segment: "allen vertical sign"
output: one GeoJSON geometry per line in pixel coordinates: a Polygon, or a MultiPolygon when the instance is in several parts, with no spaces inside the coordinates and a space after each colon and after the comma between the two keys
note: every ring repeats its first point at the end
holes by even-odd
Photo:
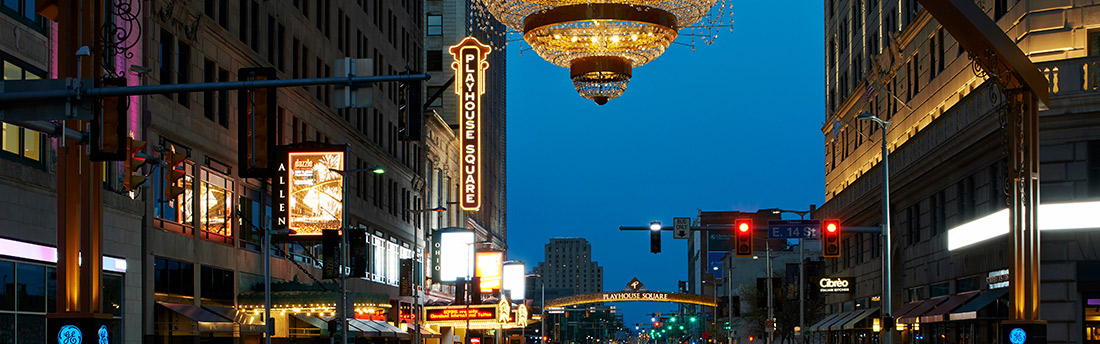
{"type": "Polygon", "coordinates": [[[484,91],[484,72],[489,65],[486,59],[491,50],[489,46],[482,44],[474,37],[467,37],[460,43],[448,49],[454,58],[452,66],[456,73],[455,91],[460,100],[460,139],[462,164],[461,199],[460,204],[462,209],[468,211],[478,211],[481,205],[480,188],[481,178],[480,145],[481,139],[480,104],[481,95],[484,91]]]}

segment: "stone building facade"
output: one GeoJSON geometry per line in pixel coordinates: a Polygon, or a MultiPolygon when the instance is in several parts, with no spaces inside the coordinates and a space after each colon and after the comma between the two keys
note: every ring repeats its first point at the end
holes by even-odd
{"type": "MultiPolygon", "coordinates": [[[[891,123],[886,132],[890,170],[890,206],[893,253],[893,308],[904,342],[941,338],[966,338],[971,342],[999,342],[998,325],[1010,315],[1005,276],[1011,256],[1007,234],[1006,195],[1006,134],[1002,126],[1003,96],[993,83],[975,72],[974,64],[953,38],[917,1],[825,0],[826,95],[824,137],[825,204],[814,214],[815,218],[839,218],[844,226],[878,226],[881,222],[881,130],[873,122],[855,119],[865,111],[891,123]]],[[[1041,135],[1040,208],[1041,246],[1041,318],[1048,321],[1048,343],[1086,343],[1096,340],[1094,311],[1086,307],[1098,291],[1092,281],[1099,255],[1088,243],[1098,238],[1099,223],[1087,219],[1087,211],[1061,211],[1067,207],[1100,208],[1100,136],[1094,67],[1098,58],[1096,5],[1091,3],[1014,0],[975,1],[1048,77],[1051,102],[1039,112],[1041,135]],[[1076,222],[1070,225],[1044,223],[1049,217],[1076,222]]],[[[882,295],[882,238],[876,233],[846,233],[842,238],[842,257],[826,260],[826,274],[852,280],[852,293],[829,295],[828,317],[807,329],[812,338],[845,344],[879,336],[872,331],[882,295]]]]}

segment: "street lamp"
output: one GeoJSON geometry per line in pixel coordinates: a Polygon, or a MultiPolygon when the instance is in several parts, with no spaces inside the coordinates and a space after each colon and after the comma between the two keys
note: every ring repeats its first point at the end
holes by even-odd
{"type": "MultiPolygon", "coordinates": [[[[341,318],[341,344],[347,344],[348,331],[347,312],[347,284],[346,282],[348,273],[348,245],[346,228],[349,228],[348,223],[348,213],[347,209],[342,209],[341,215],[340,256],[340,284],[341,290],[340,305],[338,305],[337,310],[341,318]]],[[[386,171],[380,166],[375,166],[370,168],[360,169],[341,170],[330,168],[330,171],[340,174],[344,180],[352,173],[367,172],[378,174],[382,174],[386,171]]],[[[343,188],[342,201],[346,202],[348,198],[349,188],[346,181],[342,181],[343,188]]],[[[270,257],[265,258],[270,259],[270,257]]]]}
{"type": "MultiPolygon", "coordinates": [[[[881,167],[883,175],[882,190],[883,196],[881,209],[882,213],[882,229],[883,247],[882,272],[883,276],[882,309],[883,322],[889,325],[892,321],[891,274],[891,239],[889,205],[889,179],[887,133],[887,128],[891,123],[880,119],[868,112],[863,112],[856,117],[860,120],[869,120],[880,126],[882,139],[881,144],[882,163],[881,167]]],[[[893,338],[889,326],[885,326],[881,340],[882,344],[890,344],[893,338]]]]}
{"type": "MultiPolygon", "coordinates": [[[[804,335],[801,329],[805,329],[804,318],[804,305],[805,299],[804,284],[804,255],[805,249],[804,244],[805,238],[799,238],[799,251],[800,255],[799,266],[799,276],[798,280],[799,288],[799,325],[799,337],[803,343],[804,341],[804,335]]],[[[771,209],[773,214],[791,213],[799,215],[801,220],[805,220],[805,216],[812,213],[816,206],[811,205],[810,210],[804,211],[787,210],[776,208],[771,209]]]]}

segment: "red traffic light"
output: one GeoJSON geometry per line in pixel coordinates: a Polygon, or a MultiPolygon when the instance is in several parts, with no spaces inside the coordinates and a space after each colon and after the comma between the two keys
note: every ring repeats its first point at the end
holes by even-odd
{"type": "Polygon", "coordinates": [[[736,219],[734,223],[735,231],[735,256],[752,256],[753,247],[752,238],[753,234],[752,227],[752,219],[736,219]]]}
{"type": "Polygon", "coordinates": [[[822,248],[824,257],[839,257],[841,249],[840,242],[840,237],[841,233],[839,220],[833,219],[827,219],[822,222],[824,228],[822,241],[823,246],[822,248]]]}

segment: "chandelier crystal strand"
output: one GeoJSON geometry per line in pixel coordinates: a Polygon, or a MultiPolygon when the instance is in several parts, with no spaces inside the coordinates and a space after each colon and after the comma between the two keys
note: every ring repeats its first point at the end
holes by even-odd
{"type": "MultiPolygon", "coordinates": [[[[663,54],[684,29],[691,38],[689,46],[694,49],[695,36],[700,36],[703,43],[712,44],[717,36],[713,31],[722,25],[726,4],[726,0],[479,0],[484,10],[505,26],[522,34],[523,38],[540,57],[553,64],[570,69],[570,77],[579,94],[601,105],[623,94],[632,75],[632,69],[646,64],[663,54]]],[[[490,18],[483,18],[482,22],[491,22],[490,18]]]]}

